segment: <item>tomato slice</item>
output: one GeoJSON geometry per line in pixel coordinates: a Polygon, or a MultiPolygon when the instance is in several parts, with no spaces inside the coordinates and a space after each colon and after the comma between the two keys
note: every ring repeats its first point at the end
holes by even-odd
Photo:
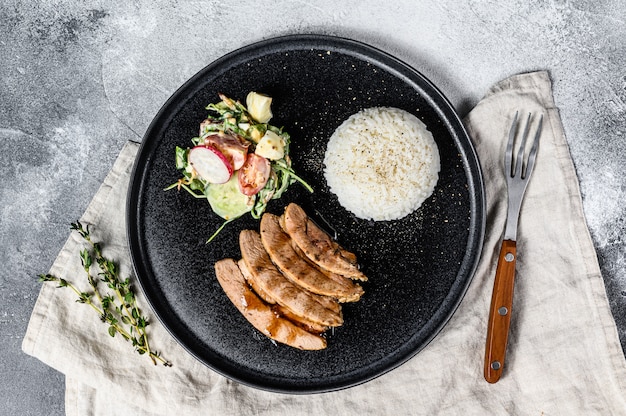
{"type": "Polygon", "coordinates": [[[239,169],[238,174],[239,186],[242,193],[248,196],[256,195],[266,184],[271,172],[271,168],[269,160],[253,153],[249,153],[242,167],[239,169]]]}

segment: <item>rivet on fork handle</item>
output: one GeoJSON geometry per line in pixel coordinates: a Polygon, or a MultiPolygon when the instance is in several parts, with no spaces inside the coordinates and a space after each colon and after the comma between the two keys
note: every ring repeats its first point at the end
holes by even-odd
{"type": "Polygon", "coordinates": [[[490,383],[496,383],[501,376],[505,360],[512,309],[516,258],[516,241],[503,240],[498,260],[490,309],[488,325],[487,342],[485,354],[484,378],[490,383]]]}

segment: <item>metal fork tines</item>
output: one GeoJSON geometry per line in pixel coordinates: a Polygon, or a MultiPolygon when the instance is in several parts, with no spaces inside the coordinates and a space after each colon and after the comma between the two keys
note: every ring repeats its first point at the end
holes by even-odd
{"type": "Polygon", "coordinates": [[[524,156],[532,117],[530,113],[521,136],[516,158],[514,155],[514,148],[517,129],[517,119],[518,113],[516,113],[511,126],[505,154],[505,172],[507,184],[508,202],[506,225],[498,259],[490,308],[487,335],[487,340],[485,353],[484,376],[489,383],[496,383],[500,378],[504,367],[513,300],[513,294],[516,262],[517,256],[516,248],[517,226],[522,200],[528,183],[534,168],[543,121],[543,115],[540,116],[532,145],[526,160],[524,156]]]}
{"type": "Polygon", "coordinates": [[[534,139],[526,161],[524,159],[524,153],[529,132],[532,114],[528,113],[528,118],[521,137],[521,141],[519,145],[516,158],[514,158],[514,142],[515,142],[518,112],[516,112],[510,129],[508,141],[505,154],[505,169],[509,199],[507,219],[504,237],[505,240],[515,240],[517,231],[517,221],[523,197],[535,164],[543,121],[543,114],[540,115],[534,139]]]}

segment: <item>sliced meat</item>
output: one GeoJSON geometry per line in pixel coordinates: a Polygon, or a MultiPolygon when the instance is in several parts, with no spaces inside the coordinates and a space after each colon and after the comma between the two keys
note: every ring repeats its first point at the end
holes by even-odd
{"type": "Polygon", "coordinates": [[[287,206],[281,220],[281,225],[285,231],[293,240],[306,256],[321,268],[329,271],[355,280],[366,281],[367,277],[360,271],[354,254],[344,249],[331,239],[329,235],[315,224],[307,215],[301,207],[296,204],[292,203],[287,206]]]}
{"type": "Polygon", "coordinates": [[[343,285],[350,285],[351,295],[337,300],[342,303],[351,302],[355,302],[359,300],[365,293],[363,288],[359,284],[352,280],[346,277],[329,271],[321,268],[306,256],[298,246],[292,241],[292,246],[294,250],[300,257],[306,261],[313,267],[320,271],[321,273],[325,274],[328,278],[336,281],[343,285]]]}
{"type": "Polygon", "coordinates": [[[307,318],[296,314],[287,308],[280,305],[276,305],[273,309],[277,316],[282,317],[291,321],[296,325],[301,327],[309,332],[316,334],[322,334],[330,328],[310,320],[307,318]]]}
{"type": "Polygon", "coordinates": [[[302,257],[294,250],[292,240],[283,230],[279,223],[279,217],[269,213],[264,213],[260,223],[260,234],[263,245],[273,262],[284,275],[293,282],[314,293],[335,298],[340,302],[355,301],[359,299],[363,291],[351,281],[345,278],[335,279],[329,277],[302,257]]]}
{"type": "Polygon", "coordinates": [[[276,301],[260,287],[250,272],[244,260],[240,259],[237,264],[242,274],[247,282],[251,287],[256,294],[268,304],[276,304],[276,301]]]}
{"type": "Polygon", "coordinates": [[[215,264],[216,276],[225,293],[234,305],[255,328],[273,340],[303,350],[318,350],[326,348],[326,341],[323,337],[313,334],[285,319],[277,316],[269,305],[257,296],[248,286],[245,279],[236,263],[233,259],[222,259],[215,264]]]}
{"type": "Polygon", "coordinates": [[[243,258],[252,277],[261,289],[280,305],[286,307],[297,315],[305,317],[310,320],[326,326],[333,327],[342,325],[341,306],[333,299],[313,294],[296,285],[290,281],[276,268],[263,246],[259,233],[252,230],[243,230],[240,234],[240,247],[243,258]]]}
{"type": "Polygon", "coordinates": [[[277,316],[281,316],[291,321],[297,325],[312,333],[321,334],[325,332],[329,327],[324,326],[296,314],[284,306],[277,305],[275,300],[269,295],[258,285],[248,269],[244,260],[240,259],[237,263],[242,274],[255,293],[268,304],[273,305],[272,309],[277,316]]]}

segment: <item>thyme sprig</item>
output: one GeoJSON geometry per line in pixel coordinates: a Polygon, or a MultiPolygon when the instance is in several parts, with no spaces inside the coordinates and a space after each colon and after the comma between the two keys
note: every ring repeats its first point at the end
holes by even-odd
{"type": "Polygon", "coordinates": [[[59,288],[68,287],[78,296],[77,302],[88,305],[99,314],[100,320],[108,325],[108,333],[112,337],[119,333],[125,340],[131,342],[136,351],[141,355],[147,354],[156,366],[159,362],[168,367],[173,364],[161,357],[160,353],[151,349],[146,331],[149,322],[142,314],[137,305],[136,298],[129,278],[124,279],[120,278],[117,266],[113,261],[103,256],[100,244],[92,240],[88,225],[85,227],[78,221],[71,223],[71,230],[75,231],[88,243],[88,247],[80,251],[81,264],[86,274],[87,280],[92,292],[81,292],[74,284],[65,279],[49,274],[39,274],[39,282],[57,282],[59,288]],[[100,272],[95,277],[92,272],[92,266],[95,260],[100,272]],[[109,290],[108,291],[101,289],[100,281],[104,283],[109,290]]]}

